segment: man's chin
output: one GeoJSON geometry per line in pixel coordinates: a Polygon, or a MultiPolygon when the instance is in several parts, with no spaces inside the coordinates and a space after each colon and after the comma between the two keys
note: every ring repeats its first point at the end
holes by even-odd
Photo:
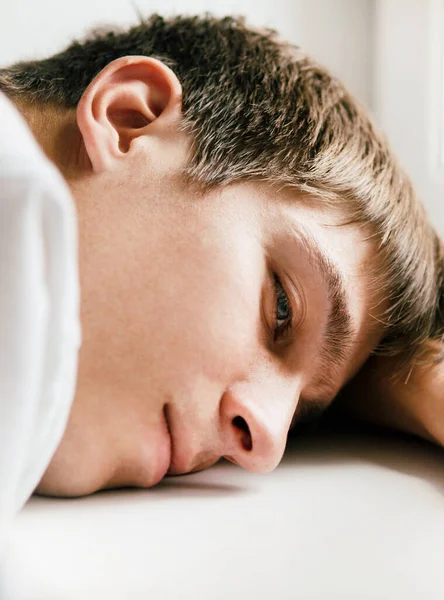
{"type": "Polygon", "coordinates": [[[57,460],[57,454],[54,460],[54,457],[34,491],[35,494],[44,496],[69,498],[78,497],[89,495],[101,489],[103,482],[98,477],[91,474],[86,475],[78,472],[74,476],[73,469],[68,468],[62,461],[57,460]]]}
{"type": "Polygon", "coordinates": [[[78,497],[89,495],[99,490],[100,488],[96,486],[91,486],[68,483],[51,479],[44,476],[35,489],[34,494],[51,497],[69,498],[78,497]]]}

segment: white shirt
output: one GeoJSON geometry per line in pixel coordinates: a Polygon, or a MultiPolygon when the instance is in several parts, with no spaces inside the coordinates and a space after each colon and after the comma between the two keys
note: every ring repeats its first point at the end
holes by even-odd
{"type": "Polygon", "coordinates": [[[22,117],[5,96],[0,93],[0,549],[5,538],[8,525],[35,489],[59,443],[65,428],[74,394],[77,368],[77,356],[80,340],[78,264],[77,253],[77,224],[74,203],[67,186],[57,169],[44,155],[22,117]]]}

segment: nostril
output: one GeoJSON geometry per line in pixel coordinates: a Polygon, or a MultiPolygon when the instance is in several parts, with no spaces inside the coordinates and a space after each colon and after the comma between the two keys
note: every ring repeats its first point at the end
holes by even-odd
{"type": "Polygon", "coordinates": [[[242,417],[238,416],[231,420],[236,429],[240,430],[241,434],[241,440],[243,448],[247,451],[251,451],[253,446],[251,433],[247,423],[242,417]]]}

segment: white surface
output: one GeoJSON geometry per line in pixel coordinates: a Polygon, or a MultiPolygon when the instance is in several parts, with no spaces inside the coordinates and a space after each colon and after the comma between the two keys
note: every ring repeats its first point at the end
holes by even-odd
{"type": "Polygon", "coordinates": [[[374,49],[375,53],[374,78],[374,107],[379,124],[387,134],[396,152],[414,181],[435,226],[442,235],[444,234],[444,167],[441,150],[444,138],[444,0],[378,0],[376,4],[374,49]]]}
{"type": "Polygon", "coordinates": [[[444,596],[444,451],[419,441],[343,433],[295,439],[282,464],[272,475],[252,475],[226,462],[201,473],[168,479],[152,490],[118,490],[75,500],[33,498],[17,519],[4,567],[1,600],[226,600],[264,599],[332,600],[441,600],[444,596]]]}
{"type": "Polygon", "coordinates": [[[11,2],[0,0],[1,11],[0,28],[0,65],[7,65],[18,59],[43,57],[60,50],[75,37],[82,36],[89,27],[105,24],[121,25],[137,23],[136,9],[145,16],[157,11],[163,14],[212,12],[217,15],[240,14],[246,15],[251,24],[276,28],[285,37],[309,51],[346,82],[357,96],[367,105],[370,99],[371,28],[372,24],[373,0],[261,0],[79,0],[63,3],[58,0],[15,0],[11,2]]]}
{"type": "Polygon", "coordinates": [[[79,300],[77,256],[77,234],[74,204],[67,186],[58,172],[43,155],[22,119],[9,101],[0,93],[0,548],[9,520],[24,504],[36,486],[60,440],[68,417],[74,390],[80,332],[78,312],[79,300]]]}

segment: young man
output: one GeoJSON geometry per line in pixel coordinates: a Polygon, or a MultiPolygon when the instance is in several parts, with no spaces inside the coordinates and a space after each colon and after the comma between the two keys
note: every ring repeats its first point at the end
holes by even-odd
{"type": "MultiPolygon", "coordinates": [[[[443,277],[440,244],[406,176],[364,111],[337,80],[300,50],[278,40],[273,33],[248,29],[239,19],[153,17],[126,32],[99,32],[48,60],[17,64],[0,72],[0,86],[24,118],[46,156],[58,168],[70,188],[78,219],[81,343],[75,392],[68,399],[52,395],[52,410],[64,410],[66,425],[53,432],[36,484],[38,493],[76,496],[115,486],[153,486],[167,474],[183,474],[210,466],[223,456],[247,469],[265,473],[279,465],[291,424],[322,412],[377,348],[393,355],[408,347],[408,358],[419,356],[426,340],[440,337],[439,288],[443,277]]],[[[72,370],[76,360],[75,334],[68,345],[72,370]]],[[[3,148],[12,140],[1,139],[3,148]]]]}

